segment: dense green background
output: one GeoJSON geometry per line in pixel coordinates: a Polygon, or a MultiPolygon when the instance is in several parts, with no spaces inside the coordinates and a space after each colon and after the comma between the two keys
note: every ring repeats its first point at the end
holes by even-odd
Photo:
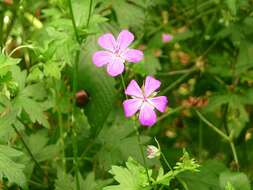
{"type": "MultiPolygon", "coordinates": [[[[0,45],[1,49],[0,60],[0,189],[43,189],[70,190],[74,189],[93,190],[123,190],[160,189],[211,190],[250,190],[253,186],[253,130],[252,126],[253,80],[253,0],[35,0],[0,0],[0,45]],[[103,69],[95,67],[91,62],[92,54],[99,49],[96,39],[103,33],[112,32],[116,37],[121,30],[127,28],[136,35],[133,47],[143,50],[145,59],[140,63],[128,64],[123,76],[127,85],[132,78],[142,83],[146,75],[152,75],[162,81],[161,92],[169,98],[169,107],[165,114],[159,114],[159,121],[151,128],[139,127],[142,143],[156,145],[154,137],[158,140],[164,155],[173,166],[178,162],[183,164],[177,177],[165,177],[165,181],[148,188],[144,168],[137,163],[144,164],[142,159],[133,125],[133,119],[125,119],[122,108],[122,102],[125,98],[120,77],[111,78],[103,69]],[[75,93],[80,90],[85,90],[89,96],[86,104],[79,107],[75,105],[75,93]],[[194,161],[186,156],[180,160],[184,148],[200,165],[199,172],[193,172],[194,161]],[[170,43],[162,43],[162,33],[168,33],[175,36],[170,43]],[[222,132],[223,136],[214,131],[213,127],[222,132]],[[238,156],[238,164],[234,156],[238,156]]],[[[158,181],[162,167],[165,173],[170,171],[163,159],[156,158],[147,161],[148,168],[153,170],[153,178],[158,181]]]]}

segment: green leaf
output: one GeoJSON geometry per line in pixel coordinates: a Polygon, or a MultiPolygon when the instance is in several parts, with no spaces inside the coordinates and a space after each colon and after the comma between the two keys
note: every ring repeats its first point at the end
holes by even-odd
{"type": "MultiPolygon", "coordinates": [[[[103,190],[150,190],[148,180],[146,173],[145,168],[142,166],[137,162],[130,157],[126,163],[126,168],[118,166],[112,166],[112,168],[110,171],[111,174],[114,175],[114,179],[120,184],[118,185],[113,185],[103,188],[103,190]]],[[[149,173],[150,177],[151,175],[151,170],[149,173]]]]}
{"type": "Polygon", "coordinates": [[[227,0],[225,1],[229,9],[233,15],[236,15],[237,9],[237,0],[227,0]]]}
{"type": "Polygon", "coordinates": [[[91,62],[90,58],[95,48],[93,45],[97,43],[95,38],[92,38],[90,42],[89,41],[87,46],[91,52],[87,53],[79,66],[78,81],[79,79],[78,85],[79,83],[79,89],[83,89],[87,91],[89,95],[89,100],[88,104],[84,107],[85,113],[87,117],[92,128],[93,134],[96,134],[103,126],[109,114],[113,107],[114,103],[116,99],[115,80],[104,71],[103,68],[98,68],[91,62]]]}
{"type": "Polygon", "coordinates": [[[157,71],[161,69],[161,66],[159,60],[154,56],[154,52],[151,50],[144,52],[144,60],[140,62],[133,65],[133,70],[137,73],[143,76],[143,77],[147,75],[154,75],[158,72],[157,71]]]}
{"type": "Polygon", "coordinates": [[[235,190],[249,190],[251,189],[250,184],[250,182],[246,175],[244,173],[236,172],[235,172],[226,171],[221,173],[219,179],[221,188],[224,189],[228,183],[231,183],[235,190]]]}
{"type": "Polygon", "coordinates": [[[1,145],[0,148],[0,179],[3,179],[1,178],[6,177],[10,183],[15,183],[19,185],[20,186],[25,186],[26,182],[25,176],[23,172],[23,169],[26,167],[22,164],[18,163],[15,159],[17,157],[19,157],[24,154],[23,153],[7,146],[1,145]]]}
{"type": "Polygon", "coordinates": [[[20,59],[16,59],[9,57],[8,57],[2,53],[0,53],[0,76],[2,76],[6,74],[9,70],[9,68],[10,66],[18,64],[20,61],[20,59]]]}
{"type": "Polygon", "coordinates": [[[219,184],[219,177],[220,173],[228,169],[220,162],[213,160],[212,160],[205,162],[201,167],[199,173],[186,172],[179,175],[182,180],[187,184],[189,190],[198,190],[196,189],[203,190],[209,190],[213,189],[217,190],[221,190],[219,184]]]}
{"type": "Polygon", "coordinates": [[[32,99],[25,96],[19,95],[14,101],[14,107],[17,108],[22,108],[29,116],[29,117],[33,123],[37,121],[40,124],[47,128],[49,128],[49,123],[48,123],[46,115],[44,113],[45,107],[44,109],[43,103],[38,102],[32,99]]]}

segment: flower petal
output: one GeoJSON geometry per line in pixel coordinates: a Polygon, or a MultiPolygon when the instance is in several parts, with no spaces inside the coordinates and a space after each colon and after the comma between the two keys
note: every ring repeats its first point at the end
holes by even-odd
{"type": "Polygon", "coordinates": [[[139,50],[135,49],[126,49],[128,50],[124,51],[123,55],[122,55],[124,58],[125,59],[129,62],[135,62],[133,63],[140,62],[143,58],[143,52],[139,50]]]}
{"type": "Polygon", "coordinates": [[[109,64],[107,63],[112,62],[113,58],[112,52],[111,54],[109,51],[98,51],[94,53],[92,59],[94,64],[98,67],[102,67],[104,65],[109,64]]]}
{"type": "Polygon", "coordinates": [[[154,78],[150,76],[147,76],[144,84],[144,92],[146,96],[147,97],[151,95],[152,93],[160,87],[161,83],[159,80],[157,80],[154,78]]]}
{"type": "Polygon", "coordinates": [[[146,126],[150,126],[154,125],[157,119],[156,112],[155,114],[154,108],[153,106],[146,102],[141,106],[140,111],[139,120],[142,125],[146,126]]]}
{"type": "Polygon", "coordinates": [[[114,37],[111,33],[107,33],[99,37],[98,42],[99,45],[103,48],[109,50],[113,52],[115,50],[116,46],[116,41],[114,37]]]}
{"type": "Polygon", "coordinates": [[[126,100],[123,102],[124,112],[126,117],[130,117],[134,115],[140,108],[142,104],[142,100],[141,99],[133,98],[135,99],[130,99],[126,100]]]}
{"type": "Polygon", "coordinates": [[[161,112],[164,112],[166,108],[168,101],[166,96],[159,96],[157,97],[156,97],[148,99],[148,102],[152,104],[155,108],[161,112]]]}
{"type": "Polygon", "coordinates": [[[174,37],[170,34],[165,33],[163,34],[162,35],[162,41],[165,43],[170,42],[173,38],[174,37]]]}
{"type": "Polygon", "coordinates": [[[143,93],[141,89],[135,80],[131,80],[131,81],[127,87],[125,91],[125,94],[131,96],[137,97],[139,98],[143,98],[143,93]]]}
{"type": "Polygon", "coordinates": [[[114,57],[114,58],[107,66],[107,70],[108,74],[114,77],[120,74],[124,71],[124,60],[120,58],[116,57],[114,57]]]}
{"type": "Polygon", "coordinates": [[[127,30],[122,30],[119,35],[117,39],[117,43],[120,50],[124,50],[132,43],[134,39],[134,35],[130,32],[127,30]]]}

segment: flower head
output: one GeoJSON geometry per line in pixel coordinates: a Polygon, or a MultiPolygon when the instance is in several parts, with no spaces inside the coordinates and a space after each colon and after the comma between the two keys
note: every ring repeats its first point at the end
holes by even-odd
{"type": "Polygon", "coordinates": [[[125,94],[130,96],[133,98],[124,101],[123,104],[125,115],[126,117],[130,117],[134,115],[136,112],[140,110],[139,116],[139,120],[142,125],[147,126],[151,126],[156,122],[157,118],[155,110],[156,109],[161,112],[164,112],[166,108],[167,104],[167,97],[165,96],[159,96],[155,97],[156,93],[157,94],[156,90],[160,87],[161,83],[160,81],[150,76],[147,76],[145,80],[142,90],[139,86],[135,80],[132,80],[125,91],[125,94]]]}
{"type": "Polygon", "coordinates": [[[170,42],[173,38],[174,37],[170,34],[164,33],[162,35],[162,40],[165,44],[166,43],[170,42]]]}
{"type": "Polygon", "coordinates": [[[132,43],[134,39],[134,35],[130,32],[127,30],[121,30],[116,40],[114,37],[111,33],[107,33],[99,37],[98,42],[98,43],[101,47],[105,49],[105,51],[98,51],[93,54],[93,62],[97,67],[101,67],[105,65],[107,65],[107,70],[108,74],[114,77],[120,74],[124,71],[124,62],[126,61],[135,63],[141,61],[143,58],[143,52],[139,50],[135,49],[131,49],[127,47],[132,43]]]}

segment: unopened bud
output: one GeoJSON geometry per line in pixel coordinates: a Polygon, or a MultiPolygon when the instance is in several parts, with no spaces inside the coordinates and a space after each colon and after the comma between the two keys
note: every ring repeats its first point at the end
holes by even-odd
{"type": "Polygon", "coordinates": [[[159,157],[161,153],[159,149],[155,146],[151,145],[148,145],[147,148],[147,158],[151,159],[157,157],[159,157]]]}

